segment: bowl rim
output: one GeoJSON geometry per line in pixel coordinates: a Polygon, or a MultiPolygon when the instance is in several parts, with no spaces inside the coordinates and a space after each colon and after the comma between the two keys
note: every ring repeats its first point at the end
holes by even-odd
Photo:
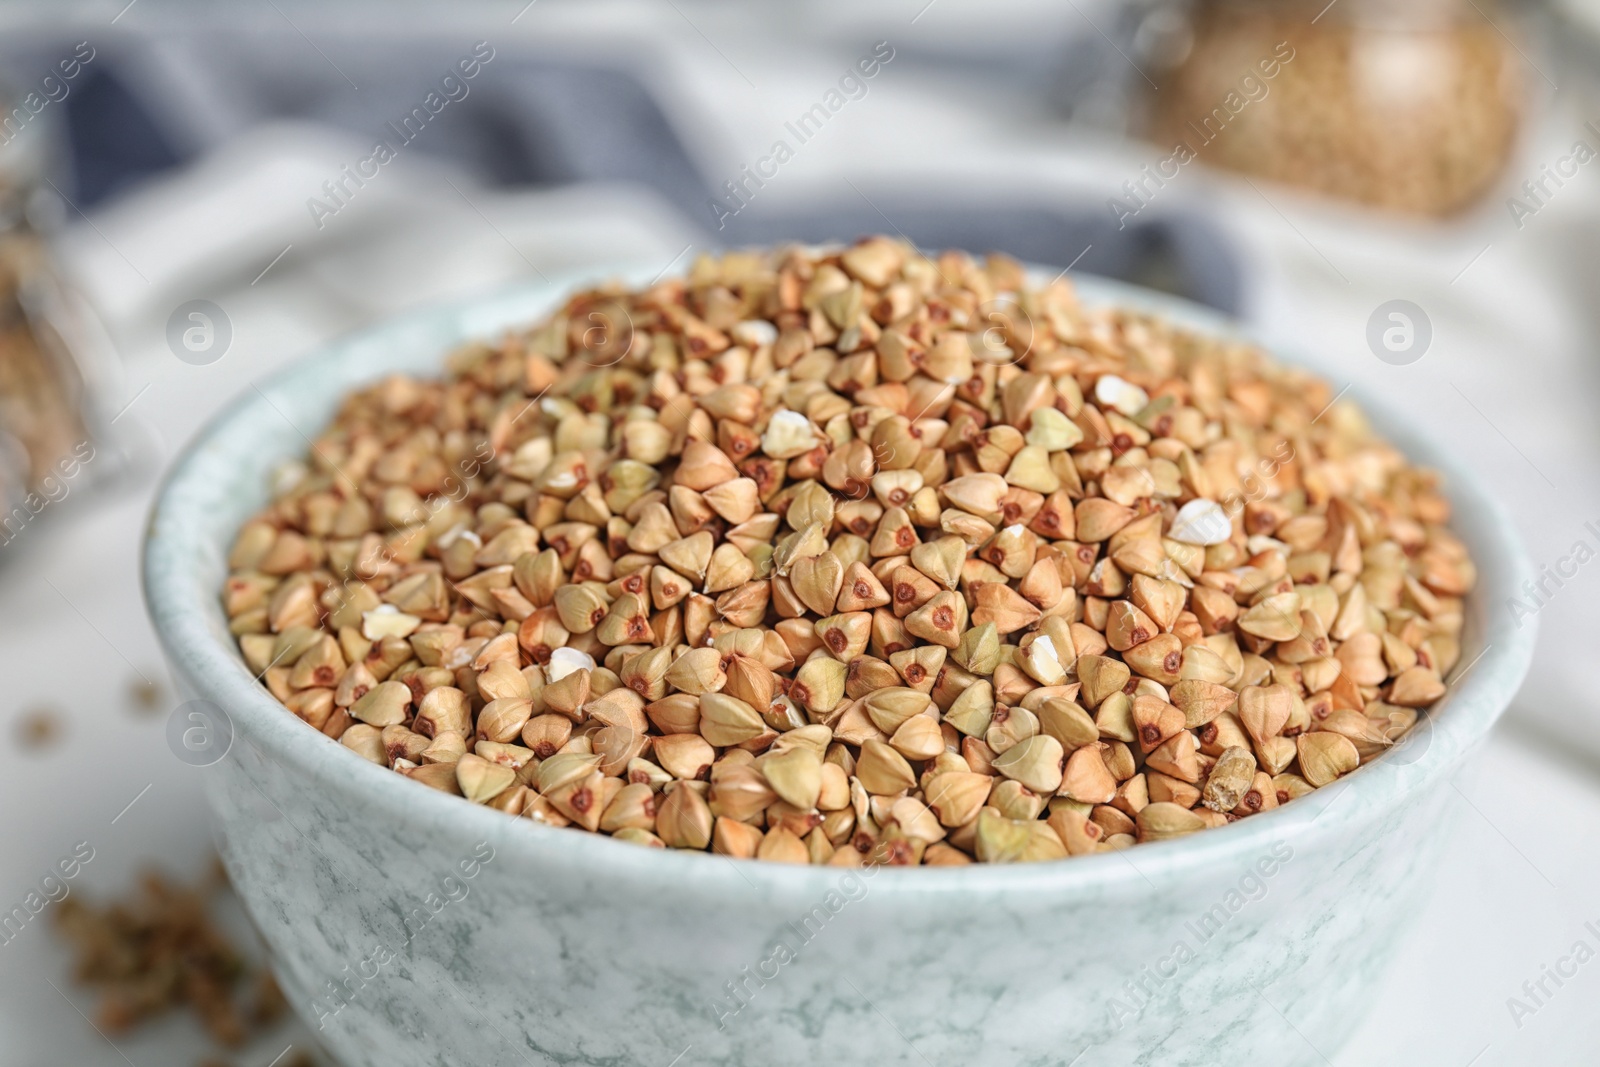
{"type": "MultiPolygon", "coordinates": [[[[157,491],[146,525],[140,568],[147,609],[168,662],[202,697],[225,709],[236,733],[278,762],[287,762],[358,806],[380,807],[411,826],[479,837],[547,867],[641,883],[670,879],[701,892],[759,890],[775,900],[814,900],[855,869],[789,865],[730,859],[724,865],[674,850],[640,848],[602,834],[548,827],[423,787],[349,752],[291,714],[253,677],[227,633],[218,590],[201,581],[201,561],[228,548],[207,541],[186,517],[227,503],[238,491],[258,503],[265,501],[265,478],[242,489],[228,449],[255,420],[292,420],[296,396],[319,395],[317,382],[375,346],[400,345],[419,326],[441,327],[460,342],[485,334],[484,321],[532,323],[577,288],[607,277],[637,285],[652,278],[653,269],[622,265],[574,271],[387,319],[320,346],[244,392],[209,420],[174,460],[157,491]]],[[[1453,506],[1452,527],[1470,547],[1480,578],[1467,606],[1481,630],[1478,657],[1457,664],[1446,695],[1427,716],[1427,743],[1419,757],[1403,764],[1380,756],[1339,781],[1280,808],[1209,831],[1126,850],[1045,863],[863,871],[878,884],[931,900],[953,901],[974,893],[1144,891],[1154,876],[1178,878],[1198,869],[1242,870],[1282,840],[1326,840],[1341,826],[1398,810],[1408,795],[1431,784],[1487,735],[1530,669],[1538,619],[1514,626],[1509,612],[1492,610],[1534,573],[1510,519],[1470,470],[1420,436],[1406,420],[1347,385],[1376,429],[1414,461],[1440,471],[1453,506]],[[1348,792],[1337,819],[1320,820],[1348,792]]],[[[1073,275],[1081,300],[1090,305],[1113,303],[1155,312],[1185,327],[1258,345],[1279,361],[1337,381],[1328,362],[1284,355],[1240,323],[1177,297],[1094,276],[1073,275]]],[[[1058,276],[1053,268],[1030,267],[1030,282],[1058,276]]],[[[300,458],[304,450],[275,457],[277,462],[300,458]]],[[[441,371],[445,350],[431,353],[441,371]]]]}

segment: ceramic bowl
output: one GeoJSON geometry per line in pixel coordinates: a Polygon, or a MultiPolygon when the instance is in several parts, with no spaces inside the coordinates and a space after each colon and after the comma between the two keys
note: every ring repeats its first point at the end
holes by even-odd
{"type": "MultiPolygon", "coordinates": [[[[1507,517],[1453,458],[1367,402],[1375,424],[1412,457],[1444,471],[1459,530],[1480,566],[1458,666],[1447,696],[1411,740],[1326,790],[1227,827],[1128,851],[1036,865],[866,871],[791,867],[641,848],[598,835],[542,827],[419,786],[362,759],[302,724],[255,682],[231,641],[218,596],[234,531],[265,501],[273,467],[303,454],[346,390],[396,370],[434,374],[455,342],[535,320],[559,301],[575,277],[393,321],[334,344],[262,384],[216,418],[175,464],[151,514],[143,563],[148,607],[183,694],[198,703],[174,715],[174,748],[205,777],[223,862],[272,952],[285,993],[334,1058],[349,1066],[480,1064],[793,1067],[823,1063],[889,1065],[1324,1064],[1354,1027],[1432,887],[1441,847],[1459,808],[1445,779],[1505,709],[1527,670],[1535,632],[1497,609],[1530,571],[1507,517]],[[182,749],[205,727],[210,757],[182,749]]],[[[1227,320],[1171,298],[1083,278],[1084,300],[1144,305],[1204,331],[1238,333],[1227,320]]]]}

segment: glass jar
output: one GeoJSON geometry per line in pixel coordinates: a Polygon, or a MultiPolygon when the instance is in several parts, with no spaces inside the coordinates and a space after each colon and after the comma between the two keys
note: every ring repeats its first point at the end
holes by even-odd
{"type": "Polygon", "coordinates": [[[1146,136],[1210,164],[1397,211],[1438,217],[1467,207],[1491,188],[1513,150],[1526,96],[1515,24],[1493,0],[1197,0],[1169,65],[1153,77],[1159,88],[1148,95],[1146,136]]]}
{"type": "MultiPolygon", "coordinates": [[[[44,114],[15,130],[16,120],[0,131],[0,565],[17,551],[14,542],[37,543],[40,536],[23,537],[47,511],[53,515],[66,497],[112,480],[126,467],[127,450],[111,446],[111,421],[104,417],[102,397],[116,373],[116,358],[93,313],[79,295],[63,283],[54,266],[45,233],[35,224],[38,206],[55,196],[46,176],[60,139],[51,116],[44,114]]],[[[0,86],[0,116],[11,116],[22,95],[0,86]]]]}

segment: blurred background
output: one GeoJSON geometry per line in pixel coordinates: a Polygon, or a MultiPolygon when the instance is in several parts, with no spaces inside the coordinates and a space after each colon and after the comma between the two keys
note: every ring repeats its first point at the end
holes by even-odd
{"type": "MultiPolygon", "coordinates": [[[[1593,684],[1600,490],[1596,468],[1600,205],[1600,0],[1278,0],[792,0],[786,4],[666,0],[199,4],[118,0],[0,6],[0,673],[8,772],[0,778],[0,915],[21,905],[29,917],[0,931],[0,1067],[55,1064],[292,1063],[315,1043],[291,1021],[252,1023],[244,1046],[227,1051],[182,1011],[134,1028],[78,980],[52,884],[95,908],[128,892],[151,866],[191,886],[206,875],[211,847],[198,770],[172,758],[164,733],[175,704],[137,588],[138,535],[160,473],[198,428],[242,391],[330,338],[394,314],[537,277],[600,280],[622,266],[684,269],[703,251],[749,243],[899,233],[928,248],[960,246],[1169,290],[1241,318],[1282,353],[1333,360],[1352,395],[1409,417],[1464,458],[1499,495],[1542,577],[1522,604],[1487,605],[1541,627],[1541,649],[1527,688],[1489,745],[1452,784],[1468,812],[1426,915],[1339,1062],[1445,1064],[1580,1063],[1599,1036],[1600,967],[1530,1015],[1507,1007],[1599,918],[1600,852],[1582,840],[1600,810],[1600,701],[1593,684]],[[59,860],[92,852],[66,880],[59,860]]],[[[222,893],[210,908],[250,957],[248,921],[222,893]]],[[[145,983],[152,1012],[176,996],[159,974],[145,983]]]]}

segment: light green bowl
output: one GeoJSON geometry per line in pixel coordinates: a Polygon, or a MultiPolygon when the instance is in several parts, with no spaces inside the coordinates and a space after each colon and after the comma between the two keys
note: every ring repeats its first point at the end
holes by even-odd
{"type": "MultiPolygon", "coordinates": [[[[1442,843],[1455,811],[1443,780],[1488,733],[1526,674],[1535,634],[1500,608],[1531,572],[1509,522],[1470,472],[1375,405],[1366,407],[1377,427],[1413,458],[1444,471],[1458,530],[1479,565],[1456,680],[1415,739],[1328,788],[1274,811],[1173,842],[1047,864],[862,872],[783,866],[640,848],[599,835],[541,827],[432,791],[367,762],[298,721],[254,681],[230,638],[219,595],[235,530],[266,501],[269,471],[304,452],[347,390],[397,370],[433,375],[456,342],[538,319],[581,278],[402,317],[326,347],[245,395],[215,419],[174,465],[150,517],[143,566],[148,607],[183,693],[224,708],[235,735],[226,757],[204,769],[224,863],[272,951],[286,995],[342,1064],[543,1064],[778,1067],[820,1065],[1323,1064],[1354,1028],[1403,935],[1430,894],[1442,843]]],[[[1210,333],[1239,332],[1219,316],[1164,296],[1088,278],[1078,282],[1085,301],[1138,304],[1210,333]]],[[[628,281],[645,282],[652,272],[618,270],[628,281]]]]}

